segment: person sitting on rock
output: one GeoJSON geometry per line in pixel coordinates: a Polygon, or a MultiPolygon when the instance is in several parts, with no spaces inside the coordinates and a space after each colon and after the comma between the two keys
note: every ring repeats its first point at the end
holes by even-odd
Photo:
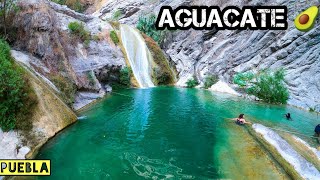
{"type": "Polygon", "coordinates": [[[318,124],[315,128],[314,132],[315,130],[315,135],[313,136],[317,137],[318,143],[320,143],[320,124],[318,124]]]}

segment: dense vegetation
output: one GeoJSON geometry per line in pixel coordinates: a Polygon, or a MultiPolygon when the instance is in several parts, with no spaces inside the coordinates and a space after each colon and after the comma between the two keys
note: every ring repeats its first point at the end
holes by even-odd
{"type": "Polygon", "coordinates": [[[0,33],[0,37],[6,40],[12,40],[13,37],[15,37],[16,30],[12,25],[14,22],[15,15],[18,11],[19,9],[16,5],[16,1],[14,0],[0,0],[0,29],[1,29],[0,33]]]}
{"type": "Polygon", "coordinates": [[[129,87],[131,86],[131,82],[130,80],[132,73],[132,72],[131,68],[125,67],[124,68],[120,70],[120,84],[125,87],[129,87]]]}
{"type": "Polygon", "coordinates": [[[282,69],[273,72],[269,70],[264,70],[257,74],[249,73],[240,73],[235,75],[234,78],[234,83],[245,89],[248,94],[253,95],[257,97],[265,102],[271,103],[284,104],[286,103],[289,97],[288,89],[287,88],[284,83],[285,71],[282,69]]]}
{"type": "Polygon", "coordinates": [[[85,46],[88,46],[90,42],[91,38],[91,33],[89,31],[85,30],[84,25],[81,23],[79,23],[75,21],[76,22],[70,22],[68,25],[68,27],[71,33],[82,40],[84,42],[85,46]]]}
{"type": "Polygon", "coordinates": [[[165,31],[160,31],[155,28],[156,16],[152,14],[148,16],[140,16],[137,25],[137,29],[144,33],[150,37],[158,43],[158,45],[161,45],[164,40],[165,35],[165,31]]]}
{"type": "Polygon", "coordinates": [[[31,88],[23,70],[23,69],[16,65],[12,59],[10,53],[10,48],[8,44],[4,40],[0,39],[0,103],[0,126],[2,130],[6,131],[19,127],[27,128],[26,126],[32,126],[28,121],[31,110],[35,106],[36,102],[36,96],[31,88]],[[25,126],[18,126],[24,124],[25,126]]]}
{"type": "Polygon", "coordinates": [[[85,11],[86,8],[85,5],[82,4],[80,0],[52,0],[53,2],[63,5],[67,5],[69,8],[81,13],[85,11]]]}
{"type": "Polygon", "coordinates": [[[207,89],[211,87],[213,85],[218,82],[219,78],[218,80],[218,76],[214,75],[209,75],[205,77],[204,87],[203,88],[207,89]]]}
{"type": "Polygon", "coordinates": [[[195,77],[194,77],[192,78],[191,78],[186,82],[187,88],[193,88],[199,84],[195,77]]]}
{"type": "Polygon", "coordinates": [[[111,31],[110,32],[110,37],[115,44],[117,45],[119,43],[119,39],[115,31],[113,30],[111,31]]]}

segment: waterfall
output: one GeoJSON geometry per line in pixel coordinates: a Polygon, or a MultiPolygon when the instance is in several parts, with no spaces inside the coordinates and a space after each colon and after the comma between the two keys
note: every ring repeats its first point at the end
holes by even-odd
{"type": "Polygon", "coordinates": [[[152,57],[150,52],[144,40],[144,39],[138,30],[127,25],[120,25],[121,38],[123,46],[125,50],[128,60],[130,64],[135,77],[139,84],[141,88],[154,87],[154,85],[151,79],[151,74],[152,70],[151,65],[152,61],[152,57]]]}

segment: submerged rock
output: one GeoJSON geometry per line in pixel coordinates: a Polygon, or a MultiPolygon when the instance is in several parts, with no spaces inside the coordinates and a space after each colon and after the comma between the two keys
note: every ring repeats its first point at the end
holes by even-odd
{"type": "Polygon", "coordinates": [[[253,124],[252,126],[255,131],[263,136],[263,138],[275,148],[287,162],[291,164],[294,168],[300,175],[302,177],[306,179],[317,179],[320,177],[320,173],[313,164],[310,163],[295,150],[294,150],[292,146],[275,132],[267,127],[264,126],[260,124],[253,124]]]}

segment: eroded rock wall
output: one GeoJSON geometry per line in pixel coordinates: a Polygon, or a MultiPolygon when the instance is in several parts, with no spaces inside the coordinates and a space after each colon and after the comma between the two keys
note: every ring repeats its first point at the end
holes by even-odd
{"type": "Polygon", "coordinates": [[[174,31],[167,39],[164,45],[164,49],[170,59],[175,63],[178,74],[178,80],[177,85],[184,86],[186,81],[194,75],[201,81],[209,74],[219,75],[220,79],[228,83],[233,84],[232,79],[235,73],[251,71],[257,71],[268,68],[273,69],[284,68],[286,72],[285,82],[290,92],[289,104],[307,109],[314,108],[320,112],[320,80],[320,26],[318,17],[313,29],[306,33],[298,31],[294,26],[293,20],[300,12],[313,5],[318,5],[318,1],[312,0],[308,1],[280,0],[252,0],[254,1],[240,0],[225,1],[217,0],[208,1],[200,0],[191,0],[185,1],[179,0],[151,1],[112,1],[99,11],[99,17],[108,18],[118,9],[122,10],[123,15],[119,22],[135,25],[139,16],[152,13],[157,14],[161,6],[166,5],[174,7],[185,5],[204,5],[211,6],[216,5],[223,7],[230,5],[235,5],[240,7],[246,5],[284,5],[288,7],[288,22],[289,26],[287,30],[283,31],[265,30],[267,31],[253,31],[249,30],[239,31],[222,30],[217,32],[213,30],[211,31],[197,31],[193,30],[181,31],[174,31]],[[138,8],[140,10],[133,14],[128,10],[129,6],[131,9],[138,8]]]}
{"type": "MultiPolygon", "coordinates": [[[[30,56],[30,62],[32,69],[46,77],[54,83],[57,80],[64,78],[75,85],[77,92],[73,97],[68,97],[72,100],[74,97],[76,102],[83,102],[79,93],[93,93],[93,100],[104,95],[104,88],[95,76],[94,71],[107,65],[124,66],[125,62],[120,48],[113,43],[109,36],[109,32],[114,29],[110,24],[96,17],[75,12],[67,7],[52,2],[48,0],[31,1],[21,0],[18,3],[20,10],[16,17],[14,24],[17,30],[17,36],[13,44],[13,48],[30,56]],[[85,42],[75,35],[71,34],[68,27],[70,22],[77,22],[83,25],[86,31],[91,34],[91,38],[90,42],[85,42]]],[[[56,87],[61,90],[59,86],[56,87]]]]}

